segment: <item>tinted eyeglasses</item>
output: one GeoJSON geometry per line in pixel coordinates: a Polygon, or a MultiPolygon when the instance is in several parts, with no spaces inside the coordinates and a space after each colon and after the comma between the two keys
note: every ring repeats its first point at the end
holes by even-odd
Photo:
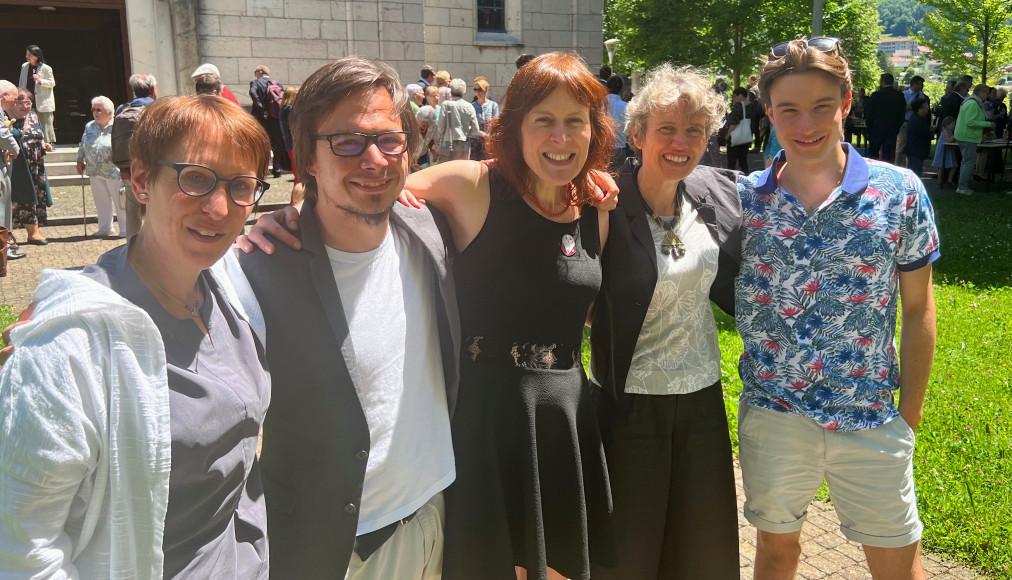
{"type": "MultiPolygon", "coordinates": [[[[835,52],[840,55],[839,38],[833,37],[820,37],[811,39],[798,39],[806,45],[822,52],[829,53],[835,52]]],[[[788,52],[788,47],[792,41],[787,41],[773,46],[770,50],[771,56],[778,59],[786,56],[788,52]]]]}
{"type": "Polygon", "coordinates": [[[207,195],[216,187],[219,182],[224,182],[230,199],[238,206],[247,207],[256,204],[270,185],[265,181],[253,176],[239,176],[228,179],[220,177],[214,170],[204,165],[188,163],[175,163],[162,159],[157,162],[176,171],[178,185],[181,191],[190,197],[201,197],[207,195]]]}
{"type": "Polygon", "coordinates": [[[400,155],[407,149],[408,133],[401,131],[391,131],[377,134],[347,133],[339,133],[327,135],[317,135],[316,140],[329,142],[332,153],[337,156],[346,157],[352,157],[360,155],[366,150],[371,143],[375,143],[380,151],[386,155],[400,155]]]}

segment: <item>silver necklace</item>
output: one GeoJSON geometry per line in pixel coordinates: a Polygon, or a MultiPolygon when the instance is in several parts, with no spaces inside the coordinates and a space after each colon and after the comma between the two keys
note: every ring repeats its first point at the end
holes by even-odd
{"type": "Polygon", "coordinates": [[[198,296],[193,304],[189,304],[175,297],[155,281],[147,276],[139,267],[135,259],[131,257],[127,259],[144,284],[152,285],[165,296],[185,309],[188,313],[190,317],[199,318],[200,314],[199,310],[202,305],[202,301],[199,296],[198,290],[198,296]]]}

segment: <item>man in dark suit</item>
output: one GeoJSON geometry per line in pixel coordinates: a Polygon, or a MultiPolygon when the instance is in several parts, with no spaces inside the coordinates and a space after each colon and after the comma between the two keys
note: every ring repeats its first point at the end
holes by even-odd
{"type": "Polygon", "coordinates": [[[942,108],[941,117],[951,116],[955,120],[958,116],[959,110],[962,103],[968,96],[969,92],[969,86],[961,80],[956,82],[952,82],[953,86],[952,92],[946,95],[939,101],[942,108]]]}
{"type": "Polygon", "coordinates": [[[275,257],[261,252],[241,255],[240,262],[263,312],[272,380],[272,406],[265,422],[261,462],[267,506],[272,575],[281,578],[325,578],[421,580],[440,577],[442,565],[442,491],[456,478],[449,426],[458,382],[459,325],[448,250],[441,235],[442,219],[428,210],[407,209],[394,201],[404,185],[418,136],[416,121],[393,69],[384,63],[350,56],[322,67],[301,86],[298,109],[293,114],[293,136],[299,169],[305,167],[306,199],[298,222],[299,250],[278,244],[275,257]]]}
{"type": "Polygon", "coordinates": [[[894,86],[894,76],[889,73],[883,73],[880,78],[880,89],[871,94],[865,113],[869,142],[867,157],[882,160],[890,163],[894,161],[896,141],[898,133],[904,121],[907,104],[903,95],[894,86]]]}
{"type": "MultiPolygon", "coordinates": [[[[280,119],[269,114],[269,103],[271,98],[268,89],[272,81],[269,68],[265,65],[258,65],[254,71],[255,79],[250,82],[249,94],[252,100],[251,113],[266,130],[270,139],[273,156],[273,168],[272,173],[275,178],[280,177],[282,169],[291,170],[290,163],[285,146],[280,124],[280,119]]],[[[283,91],[284,86],[278,83],[283,91]]]]}

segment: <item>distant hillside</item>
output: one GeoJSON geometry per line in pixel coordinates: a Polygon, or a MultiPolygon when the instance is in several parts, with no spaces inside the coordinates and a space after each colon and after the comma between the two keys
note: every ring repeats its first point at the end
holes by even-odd
{"type": "Polygon", "coordinates": [[[914,0],[879,0],[879,7],[880,23],[883,27],[883,36],[905,37],[909,35],[908,28],[916,33],[921,31],[920,21],[922,17],[930,8],[914,0]]]}

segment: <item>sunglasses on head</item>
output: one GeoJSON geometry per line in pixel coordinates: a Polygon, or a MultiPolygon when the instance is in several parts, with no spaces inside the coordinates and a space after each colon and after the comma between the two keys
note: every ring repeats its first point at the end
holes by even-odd
{"type": "MultiPolygon", "coordinates": [[[[835,52],[839,53],[839,38],[833,37],[819,37],[811,39],[799,39],[799,41],[810,47],[825,53],[835,52]]],[[[792,41],[787,41],[773,46],[770,50],[771,56],[775,58],[782,58],[787,55],[789,46],[792,41]]]]}

